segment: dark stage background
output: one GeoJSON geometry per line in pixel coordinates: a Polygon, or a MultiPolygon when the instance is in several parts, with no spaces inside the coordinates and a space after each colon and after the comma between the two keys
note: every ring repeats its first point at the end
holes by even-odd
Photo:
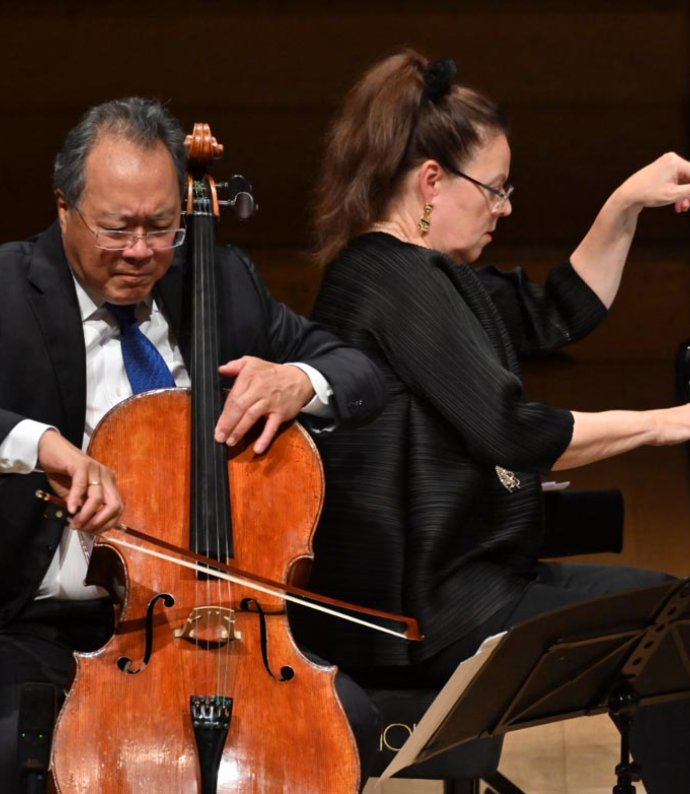
{"type": "MultiPolygon", "coordinates": [[[[50,164],[63,136],[89,104],[133,93],[162,98],[190,130],[194,121],[207,121],[227,152],[214,171],[219,178],[239,171],[252,179],[261,208],[258,217],[243,225],[225,216],[219,234],[247,248],[277,295],[302,311],[309,311],[319,277],[306,256],[309,201],[328,119],[349,87],[369,64],[407,44],[433,56],[455,57],[461,79],[500,100],[512,124],[514,215],[500,224],[496,243],[483,255],[485,263],[529,265],[537,276],[572,250],[610,191],[634,170],[671,148],[690,156],[690,3],[679,0],[612,2],[537,0],[444,2],[440,0],[344,2],[323,0],[230,2],[161,0],[82,1],[0,0],[1,211],[0,240],[18,239],[44,228],[54,218],[50,164]]],[[[650,407],[673,401],[672,358],[679,340],[690,335],[690,270],[687,247],[690,218],[666,209],[645,212],[621,294],[606,326],[564,357],[528,367],[526,378],[534,396],[573,408],[650,407]]],[[[632,474],[623,481],[632,533],[643,512],[665,502],[686,537],[690,514],[683,451],[652,451],[656,457],[628,456],[632,474]],[[664,460],[683,475],[682,486],[661,498],[653,487],[664,460]]],[[[571,478],[587,486],[620,484],[622,468],[612,462],[571,478]]],[[[629,560],[656,563],[655,544],[634,542],[629,560]]]]}

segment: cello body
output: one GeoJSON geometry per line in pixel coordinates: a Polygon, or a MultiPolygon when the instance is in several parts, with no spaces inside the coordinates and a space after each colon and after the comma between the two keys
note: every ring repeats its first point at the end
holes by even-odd
{"type": "MultiPolygon", "coordinates": [[[[299,652],[290,634],[284,600],[239,585],[220,582],[166,562],[119,548],[115,529],[98,537],[90,570],[91,579],[121,593],[121,611],[114,636],[96,652],[77,655],[77,675],[59,716],[53,747],[52,770],[59,794],[288,794],[355,794],[360,788],[359,760],[349,724],[334,689],[335,669],[314,664],[299,652]],[[195,734],[192,700],[199,697],[202,711],[210,693],[231,710],[226,738],[215,749],[199,750],[204,741],[195,734]],[[147,615],[153,633],[150,658],[144,662],[147,615]],[[218,775],[201,773],[209,752],[221,755],[212,762],[218,775]],[[265,615],[266,641],[262,643],[261,618],[254,605],[258,600],[265,615]],[[159,594],[170,594],[172,602],[168,606],[159,594]]],[[[190,454],[191,396],[187,389],[165,389],[132,397],[106,415],[93,436],[88,453],[113,469],[126,504],[123,520],[131,526],[146,527],[151,534],[184,547],[190,543],[190,454]]],[[[310,556],[310,544],[323,500],[322,468],[312,441],[299,425],[284,427],[266,454],[257,456],[246,442],[229,451],[227,465],[230,486],[235,565],[258,574],[286,582],[293,564],[310,556]]]]}

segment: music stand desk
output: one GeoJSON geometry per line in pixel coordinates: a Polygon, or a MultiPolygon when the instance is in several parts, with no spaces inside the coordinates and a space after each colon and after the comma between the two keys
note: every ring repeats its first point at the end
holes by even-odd
{"type": "Polygon", "coordinates": [[[461,663],[425,714],[410,737],[382,775],[381,780],[410,764],[419,762],[471,739],[500,735],[512,730],[579,716],[609,712],[622,733],[621,762],[616,769],[621,792],[635,791],[629,781],[639,778],[639,768],[627,762],[629,725],[638,707],[690,696],[690,578],[602,597],[543,614],[485,642],[475,656],[461,663]]]}

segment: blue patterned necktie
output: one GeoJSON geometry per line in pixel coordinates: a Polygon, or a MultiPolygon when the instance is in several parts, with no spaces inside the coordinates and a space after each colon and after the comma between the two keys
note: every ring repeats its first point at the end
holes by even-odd
{"type": "Polygon", "coordinates": [[[153,344],[143,333],[139,327],[135,315],[135,305],[114,305],[107,302],[105,305],[118,321],[121,334],[121,346],[125,369],[134,394],[158,388],[174,387],[175,383],[172,374],[160,353],[153,344]]]}

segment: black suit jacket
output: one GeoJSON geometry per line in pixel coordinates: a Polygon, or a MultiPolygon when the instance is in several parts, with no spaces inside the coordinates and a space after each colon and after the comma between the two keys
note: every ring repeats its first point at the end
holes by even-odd
{"type": "MultiPolygon", "coordinates": [[[[45,232],[27,241],[1,245],[0,250],[0,441],[21,419],[28,418],[51,424],[77,446],[81,446],[85,419],[86,366],[82,325],[74,283],[63,250],[57,222],[45,232]]],[[[336,424],[355,424],[369,420],[385,403],[384,379],[373,364],[360,353],[344,346],[334,336],[272,299],[249,259],[235,247],[217,248],[221,318],[220,363],[247,354],[278,362],[299,361],[313,365],[332,385],[336,424]]],[[[37,473],[28,475],[0,474],[0,625],[8,621],[30,599],[42,579],[59,542],[62,529],[58,520],[42,517],[43,509],[33,493],[47,485],[44,475],[37,473]]],[[[158,283],[158,293],[186,360],[189,347],[189,308],[186,294],[185,251],[181,251],[169,273],[158,283]]]]}

